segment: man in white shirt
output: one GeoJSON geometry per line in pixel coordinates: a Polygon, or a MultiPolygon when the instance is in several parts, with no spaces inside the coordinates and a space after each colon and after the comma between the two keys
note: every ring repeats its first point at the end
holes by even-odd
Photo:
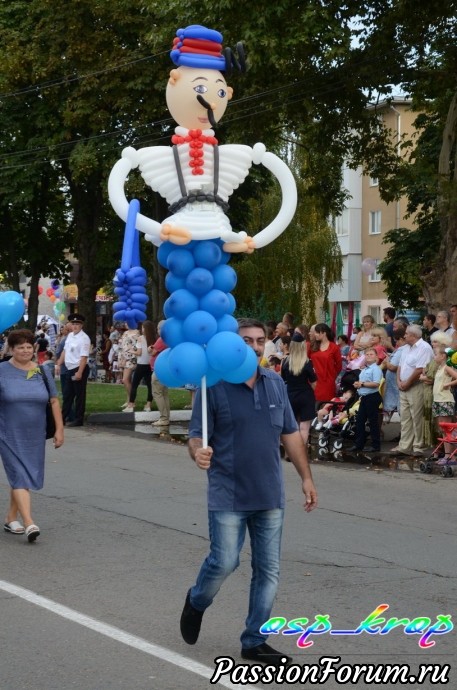
{"type": "Polygon", "coordinates": [[[408,325],[405,335],[406,345],[403,350],[397,372],[397,382],[400,394],[401,437],[399,445],[390,452],[418,456],[423,455],[423,423],[424,405],[422,385],[419,378],[424,368],[432,359],[433,353],[431,346],[422,339],[422,328],[417,325],[408,325]]]}
{"type": "Polygon", "coordinates": [[[64,349],[56,365],[56,374],[60,374],[60,365],[64,363],[67,370],[65,375],[67,380],[63,393],[62,415],[66,426],[82,426],[84,422],[87,380],[89,374],[88,359],[91,345],[89,336],[83,330],[84,316],[75,313],[69,315],[68,320],[71,330],[66,339],[64,349]],[[67,421],[74,402],[75,408],[75,417],[73,421],[67,421]]]}
{"type": "Polygon", "coordinates": [[[451,324],[451,314],[445,310],[437,312],[435,325],[439,328],[438,329],[452,337],[453,333],[454,333],[454,329],[451,324]]]}

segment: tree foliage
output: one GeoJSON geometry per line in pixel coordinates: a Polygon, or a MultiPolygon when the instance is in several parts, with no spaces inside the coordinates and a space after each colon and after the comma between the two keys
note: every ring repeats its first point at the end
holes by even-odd
{"type": "MultiPolygon", "coordinates": [[[[232,0],[206,0],[184,3],[173,0],[78,0],[13,0],[0,4],[0,115],[2,119],[0,189],[1,228],[15,237],[14,246],[0,261],[0,270],[18,271],[30,236],[25,219],[36,229],[42,221],[38,208],[45,208],[48,233],[38,244],[45,256],[39,259],[41,273],[62,271],[60,240],[79,260],[80,307],[95,324],[94,291],[110,278],[120,257],[123,227],[107,204],[106,185],[109,171],[125,145],[142,146],[167,143],[174,125],[165,108],[165,84],[170,67],[169,50],[177,27],[198,22],[222,30],[226,46],[244,40],[250,65],[246,75],[230,78],[236,94],[217,133],[220,142],[265,143],[271,151],[281,151],[284,136],[291,137],[307,152],[305,188],[301,189],[296,224],[283,238],[282,265],[295,267],[297,242],[306,246],[302,261],[322,261],[320,277],[310,268],[308,292],[311,296],[337,278],[333,238],[326,234],[324,218],[341,209],[340,172],[343,159],[363,164],[367,171],[375,171],[387,200],[409,192],[414,214],[436,230],[438,246],[435,263],[421,245],[418,289],[425,292],[430,305],[444,294],[443,282],[449,289],[452,264],[457,258],[457,224],[455,220],[455,147],[456,1],[441,0],[431,3],[361,1],[311,0],[301,4],[286,0],[263,4],[261,13],[255,3],[241,7],[232,0]],[[387,131],[379,133],[376,109],[366,107],[391,96],[395,85],[411,96],[415,109],[426,117],[414,158],[401,166],[387,131]],[[39,206],[32,202],[46,181],[47,191],[39,206]],[[319,236],[327,253],[316,251],[319,236]],[[318,281],[312,288],[311,275],[318,281]]],[[[258,190],[255,175],[235,194],[230,214],[235,228],[255,226],[256,214],[268,212],[270,189],[258,190]]],[[[142,206],[160,220],[167,211],[151,192],[138,187],[132,175],[131,187],[138,188],[142,206]]],[[[163,299],[163,276],[155,261],[148,253],[154,290],[154,314],[158,317],[163,299]]],[[[258,274],[268,252],[264,250],[245,260],[258,274]]],[[[407,238],[398,234],[392,251],[407,238]]],[[[270,250],[273,256],[281,249],[276,243],[270,250]]],[[[270,282],[258,289],[270,290],[270,282]]]]}

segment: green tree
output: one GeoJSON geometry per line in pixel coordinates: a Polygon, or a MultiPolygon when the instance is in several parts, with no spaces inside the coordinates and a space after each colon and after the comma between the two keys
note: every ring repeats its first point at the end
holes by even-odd
{"type": "MultiPolygon", "coordinates": [[[[372,21],[361,44],[366,55],[380,53],[389,44],[388,56],[398,63],[396,82],[412,100],[412,109],[419,114],[415,122],[418,134],[413,151],[403,160],[398,159],[390,132],[382,132],[382,146],[372,144],[362,137],[356,158],[379,178],[382,197],[389,202],[406,194],[408,200],[408,213],[414,217],[416,230],[409,232],[404,229],[393,230],[386,235],[386,242],[391,243],[386,258],[378,268],[386,283],[389,297],[394,305],[414,307],[425,301],[429,310],[444,308],[457,301],[457,285],[454,277],[457,257],[457,168],[455,164],[457,149],[457,92],[455,78],[457,67],[456,39],[457,35],[457,2],[414,3],[409,0],[401,0],[386,7],[373,4],[372,21]]],[[[411,142],[403,141],[403,146],[409,149],[411,142]]]]}
{"type": "MultiPolygon", "coordinates": [[[[280,320],[286,311],[290,311],[306,323],[315,323],[317,301],[323,297],[326,304],[329,286],[341,279],[342,257],[334,229],[329,223],[323,211],[321,200],[308,191],[312,185],[309,174],[310,158],[306,151],[294,141],[288,140],[289,150],[282,150],[282,158],[289,158],[288,164],[295,174],[298,192],[298,207],[293,221],[286,231],[273,243],[253,254],[243,257],[237,264],[238,282],[235,294],[240,315],[254,314],[265,319],[280,320]]],[[[270,222],[280,207],[280,190],[262,175],[257,181],[260,190],[249,203],[251,210],[247,231],[252,235],[270,222]]]]}

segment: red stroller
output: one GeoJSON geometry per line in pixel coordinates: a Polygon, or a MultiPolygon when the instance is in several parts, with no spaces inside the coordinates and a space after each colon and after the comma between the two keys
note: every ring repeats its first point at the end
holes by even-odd
{"type": "Polygon", "coordinates": [[[440,422],[439,426],[442,430],[442,435],[438,439],[438,444],[430,457],[426,460],[420,462],[419,467],[420,471],[424,473],[431,473],[434,467],[441,469],[441,475],[444,477],[453,477],[457,469],[457,423],[451,422],[440,422]],[[447,458],[438,459],[441,451],[444,449],[444,444],[449,444],[454,448],[447,458]]]}

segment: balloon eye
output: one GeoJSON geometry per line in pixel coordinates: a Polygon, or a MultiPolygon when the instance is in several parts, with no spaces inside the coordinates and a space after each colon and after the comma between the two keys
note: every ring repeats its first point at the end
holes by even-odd
{"type": "Polygon", "coordinates": [[[201,84],[194,87],[194,91],[200,94],[206,93],[207,91],[207,87],[202,84],[201,84]]]}
{"type": "Polygon", "coordinates": [[[224,89],[220,89],[217,93],[217,94],[220,98],[224,98],[227,94],[227,93],[224,89]]]}

